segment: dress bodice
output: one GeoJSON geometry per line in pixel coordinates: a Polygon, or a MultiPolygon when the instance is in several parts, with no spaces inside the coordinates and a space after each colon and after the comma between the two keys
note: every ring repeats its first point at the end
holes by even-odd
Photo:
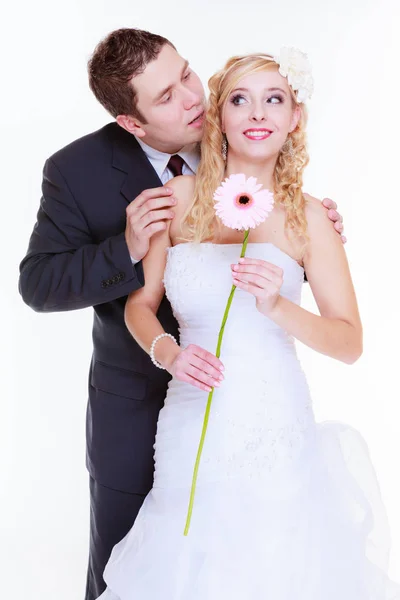
{"type": "MultiPolygon", "coordinates": [[[[168,249],[168,256],[164,279],[166,292],[179,325],[182,345],[188,342],[196,343],[214,353],[221,322],[232,285],[231,264],[237,263],[241,249],[241,244],[183,243],[168,249]]],[[[225,328],[222,353],[226,355],[236,355],[241,342],[246,342],[246,347],[265,356],[287,348],[290,343],[294,352],[293,340],[272,321],[258,312],[255,305],[255,297],[237,288],[225,328]]],[[[281,294],[296,304],[300,303],[302,286],[304,281],[304,270],[294,259],[270,243],[248,243],[246,256],[265,260],[282,268],[284,273],[281,294]]]]}

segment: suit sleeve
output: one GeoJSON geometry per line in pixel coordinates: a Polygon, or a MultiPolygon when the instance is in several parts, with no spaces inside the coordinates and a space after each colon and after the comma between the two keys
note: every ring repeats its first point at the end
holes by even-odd
{"type": "Polygon", "coordinates": [[[71,192],[66,181],[53,160],[49,158],[43,170],[42,197],[36,223],[31,236],[27,254],[20,265],[19,289],[25,303],[38,312],[64,311],[78,309],[109,302],[126,295],[144,285],[142,263],[132,264],[126,243],[124,232],[106,239],[99,244],[95,244],[88,225],[71,192]]]}

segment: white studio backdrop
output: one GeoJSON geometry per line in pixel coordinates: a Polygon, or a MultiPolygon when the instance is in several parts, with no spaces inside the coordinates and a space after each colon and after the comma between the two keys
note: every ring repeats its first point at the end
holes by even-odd
{"type": "MultiPolygon", "coordinates": [[[[357,291],[365,332],[365,353],[354,366],[346,366],[299,345],[299,352],[312,389],[317,420],[341,420],[358,428],[366,439],[376,468],[391,525],[393,541],[391,575],[400,581],[400,421],[398,272],[399,268],[398,236],[400,217],[398,185],[399,159],[399,13],[397,0],[337,0],[333,3],[310,0],[202,2],[170,0],[137,3],[126,0],[71,0],[67,3],[38,0],[32,4],[26,0],[1,8],[1,195],[2,218],[0,250],[2,269],[0,304],[1,309],[2,383],[0,429],[0,562],[2,597],[14,600],[83,600],[87,561],[89,514],[88,477],[85,468],[85,419],[87,376],[91,351],[91,310],[38,315],[24,305],[17,291],[18,265],[25,253],[39,204],[42,167],[46,158],[72,140],[104,125],[110,118],[92,96],[87,84],[86,63],[96,43],[112,29],[126,26],[147,29],[170,38],[207,85],[208,78],[230,55],[245,52],[275,52],[283,45],[293,45],[307,52],[313,66],[316,91],[310,104],[309,141],[311,161],[307,169],[305,190],[319,197],[330,196],[338,202],[349,242],[346,247],[357,291]]],[[[302,305],[315,310],[310,293],[305,285],[302,305]]]]}

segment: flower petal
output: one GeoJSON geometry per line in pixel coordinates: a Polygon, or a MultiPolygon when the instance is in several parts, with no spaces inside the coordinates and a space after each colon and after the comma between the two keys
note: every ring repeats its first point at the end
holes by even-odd
{"type": "Polygon", "coordinates": [[[245,230],[249,228],[254,228],[260,224],[266,219],[273,208],[274,204],[273,194],[268,189],[262,189],[262,184],[257,184],[257,180],[254,176],[247,179],[244,174],[234,174],[224,180],[214,193],[213,197],[215,201],[215,210],[218,217],[220,218],[224,225],[232,229],[241,230],[245,230]],[[239,195],[247,195],[251,196],[252,200],[248,205],[239,205],[236,200],[239,195]]]}

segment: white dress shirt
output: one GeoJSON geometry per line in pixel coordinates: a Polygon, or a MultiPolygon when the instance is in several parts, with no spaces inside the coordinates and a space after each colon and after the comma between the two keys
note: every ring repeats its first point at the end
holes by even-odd
{"type": "MultiPolygon", "coordinates": [[[[147,145],[139,138],[135,136],[137,141],[143,150],[164,186],[171,178],[175,177],[167,167],[167,165],[172,155],[170,154],[159,151],[147,145]]],[[[184,160],[182,171],[182,175],[195,175],[200,159],[200,147],[198,143],[194,143],[186,146],[176,153],[184,160]]],[[[132,264],[136,264],[138,261],[131,256],[132,264]]]]}
{"type": "MultiPolygon", "coordinates": [[[[159,151],[145,144],[141,139],[136,137],[137,141],[145,153],[164,186],[173,176],[167,165],[172,155],[170,154],[159,151]]],[[[184,160],[182,172],[183,175],[195,175],[200,159],[199,143],[195,143],[186,146],[176,153],[184,160]]]]}

